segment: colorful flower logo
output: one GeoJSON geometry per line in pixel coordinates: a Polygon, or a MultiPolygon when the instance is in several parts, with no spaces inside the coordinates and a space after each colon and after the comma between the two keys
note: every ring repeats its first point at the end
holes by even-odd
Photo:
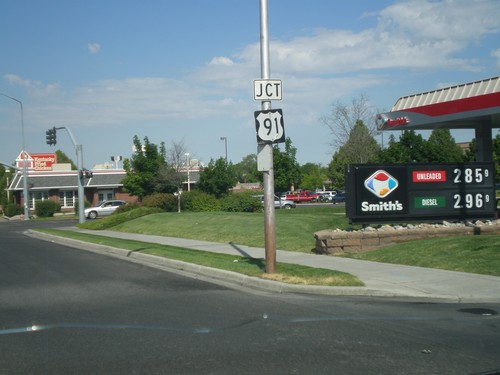
{"type": "Polygon", "coordinates": [[[399,185],[397,179],[396,179],[384,170],[378,170],[365,180],[364,184],[367,189],[379,198],[383,198],[389,195],[392,191],[396,190],[399,185]]]}

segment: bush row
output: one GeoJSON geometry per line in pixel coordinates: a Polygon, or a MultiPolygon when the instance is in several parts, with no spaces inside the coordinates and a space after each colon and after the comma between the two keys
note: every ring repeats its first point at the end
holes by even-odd
{"type": "MultiPolygon", "coordinates": [[[[233,193],[221,198],[217,198],[213,195],[208,194],[200,191],[194,191],[190,192],[184,192],[180,197],[173,194],[163,193],[159,193],[148,196],[144,198],[141,204],[143,206],[153,208],[159,208],[164,211],[173,212],[180,210],[194,212],[222,211],[227,212],[254,212],[262,210],[262,204],[260,199],[254,197],[255,193],[233,193]]],[[[119,212],[135,208],[134,205],[126,205],[119,208],[119,212]]]]}

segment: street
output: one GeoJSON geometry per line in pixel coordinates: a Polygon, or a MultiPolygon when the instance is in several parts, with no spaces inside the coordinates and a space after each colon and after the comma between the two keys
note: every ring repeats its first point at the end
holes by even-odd
{"type": "Polygon", "coordinates": [[[0,374],[300,374],[459,374],[500,373],[500,305],[440,303],[406,299],[275,294],[219,285],[117,259],[31,238],[22,234],[27,228],[67,226],[77,222],[45,221],[13,222],[1,221],[0,229],[0,374]]]}

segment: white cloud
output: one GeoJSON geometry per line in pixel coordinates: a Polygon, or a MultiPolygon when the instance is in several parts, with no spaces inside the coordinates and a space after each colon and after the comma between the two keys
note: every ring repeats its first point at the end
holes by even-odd
{"type": "Polygon", "coordinates": [[[59,85],[54,83],[45,85],[38,81],[33,81],[26,79],[14,74],[7,74],[3,76],[5,80],[12,85],[19,86],[26,88],[31,95],[40,95],[38,96],[44,95],[51,94],[55,92],[59,89],[59,85]]]}
{"type": "Polygon", "coordinates": [[[218,65],[229,66],[234,64],[234,63],[230,58],[222,56],[218,56],[220,57],[215,57],[210,61],[209,65],[218,65]]]}
{"type": "Polygon", "coordinates": [[[99,53],[101,49],[101,45],[98,43],[88,43],[87,45],[87,49],[91,54],[95,54],[99,53]]]}

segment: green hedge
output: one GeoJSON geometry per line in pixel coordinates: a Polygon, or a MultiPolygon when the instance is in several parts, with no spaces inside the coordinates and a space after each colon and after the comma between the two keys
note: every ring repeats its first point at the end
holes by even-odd
{"type": "Polygon", "coordinates": [[[35,213],[37,217],[53,217],[56,212],[60,212],[61,211],[61,207],[59,203],[59,202],[54,201],[49,199],[50,200],[39,200],[35,201],[35,213]]]}

